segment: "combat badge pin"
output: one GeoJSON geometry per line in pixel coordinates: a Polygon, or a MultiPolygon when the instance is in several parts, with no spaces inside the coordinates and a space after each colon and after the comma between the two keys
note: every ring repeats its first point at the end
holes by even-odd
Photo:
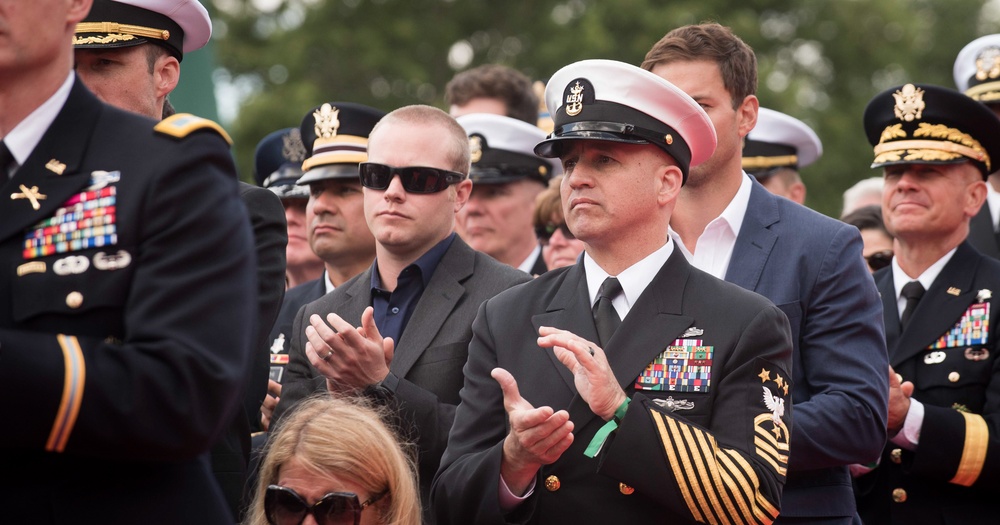
{"type": "Polygon", "coordinates": [[[37,186],[33,186],[29,188],[22,184],[18,187],[21,189],[21,193],[12,193],[10,196],[11,200],[24,199],[28,200],[34,210],[40,210],[40,205],[38,201],[46,199],[46,195],[40,193],[37,186]]]}
{"type": "Polygon", "coordinates": [[[127,252],[120,249],[117,253],[108,255],[104,252],[99,252],[94,255],[93,259],[94,267],[99,270],[115,270],[127,267],[131,261],[131,255],[127,252]]]}
{"type": "Polygon", "coordinates": [[[704,330],[696,327],[690,327],[681,335],[681,339],[692,337],[702,336],[704,334],[704,330]]]}
{"type": "Polygon", "coordinates": [[[694,408],[694,402],[687,400],[676,400],[671,396],[669,396],[665,399],[653,399],[654,403],[663,408],[670,410],[671,412],[675,412],[679,410],[689,410],[694,408]]]}

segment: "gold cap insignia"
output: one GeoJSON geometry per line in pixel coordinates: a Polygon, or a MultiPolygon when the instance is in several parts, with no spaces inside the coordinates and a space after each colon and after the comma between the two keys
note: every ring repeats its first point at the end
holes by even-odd
{"type": "Polygon", "coordinates": [[[922,113],[926,106],[923,100],[924,90],[916,87],[912,84],[906,84],[901,89],[896,91],[893,95],[895,102],[894,112],[898,119],[908,122],[921,119],[922,113]]]}
{"type": "Polygon", "coordinates": [[[994,46],[990,46],[981,50],[977,56],[975,61],[977,72],[976,70],[975,78],[980,81],[984,81],[988,79],[997,79],[1000,75],[1000,48],[994,46]]]}
{"type": "Polygon", "coordinates": [[[292,128],[287,135],[282,136],[283,143],[282,154],[283,158],[290,162],[300,163],[305,160],[307,152],[301,138],[301,131],[297,128],[292,128]]]}
{"type": "Polygon", "coordinates": [[[470,157],[471,163],[475,164],[481,160],[482,156],[482,138],[477,135],[473,135],[469,137],[470,157]]]}
{"type": "Polygon", "coordinates": [[[328,103],[324,103],[318,110],[314,111],[313,116],[316,122],[314,128],[317,138],[322,138],[327,139],[335,137],[340,125],[338,118],[339,110],[333,107],[328,103]]]}
{"type": "Polygon", "coordinates": [[[566,103],[566,114],[569,116],[577,116],[582,110],[584,97],[583,96],[584,86],[577,80],[575,84],[570,90],[570,94],[567,95],[565,103],[566,103]]]}

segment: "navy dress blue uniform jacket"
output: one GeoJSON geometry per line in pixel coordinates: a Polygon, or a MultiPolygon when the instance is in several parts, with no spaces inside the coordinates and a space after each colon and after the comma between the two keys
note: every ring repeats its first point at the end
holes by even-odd
{"type": "Polygon", "coordinates": [[[0,505],[5,523],[221,523],[232,520],[210,470],[207,452],[237,411],[250,362],[257,314],[256,268],[249,219],[238,194],[234,167],[226,141],[213,131],[195,131],[181,138],[154,131],[154,121],[101,104],[76,78],[67,102],[26,161],[0,190],[0,366],[0,392],[6,400],[4,432],[0,432],[0,505]],[[23,250],[25,238],[69,200],[102,179],[115,189],[115,239],[105,245],[28,259],[23,250]],[[45,195],[37,211],[25,200],[8,198],[25,186],[45,195]]]}

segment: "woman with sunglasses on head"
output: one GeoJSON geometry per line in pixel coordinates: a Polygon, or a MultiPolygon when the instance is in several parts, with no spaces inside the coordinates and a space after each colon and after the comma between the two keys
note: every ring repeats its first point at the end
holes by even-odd
{"type": "Polygon", "coordinates": [[[872,273],[882,268],[890,265],[893,257],[893,236],[889,233],[884,224],[880,205],[869,205],[857,209],[842,217],[842,221],[848,224],[856,226],[860,231],[863,241],[863,256],[867,263],[869,268],[872,273]]]}
{"type": "Polygon", "coordinates": [[[539,194],[535,201],[534,222],[536,235],[542,247],[542,257],[549,270],[564,267],[574,264],[579,256],[584,250],[584,243],[576,238],[567,227],[563,214],[560,192],[560,186],[563,176],[559,175],[551,180],[548,187],[539,194]]]}
{"type": "Polygon", "coordinates": [[[252,525],[420,525],[421,509],[412,459],[375,410],[356,400],[322,396],[305,400],[283,419],[280,427],[267,446],[261,468],[260,480],[246,523],[252,525]]]}

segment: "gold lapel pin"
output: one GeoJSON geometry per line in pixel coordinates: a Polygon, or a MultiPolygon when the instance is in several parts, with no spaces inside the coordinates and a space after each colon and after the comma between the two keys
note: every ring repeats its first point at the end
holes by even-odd
{"type": "Polygon", "coordinates": [[[21,193],[13,193],[9,196],[12,200],[21,199],[26,199],[30,202],[33,209],[38,210],[40,209],[40,205],[38,201],[46,199],[46,195],[40,193],[37,186],[33,186],[30,188],[22,184],[19,186],[22,191],[21,193]]]}
{"type": "Polygon", "coordinates": [[[59,175],[63,174],[66,168],[65,164],[53,158],[45,165],[47,169],[59,175]]]}
{"type": "Polygon", "coordinates": [[[956,296],[960,295],[961,291],[959,288],[953,287],[949,287],[947,291],[947,293],[951,295],[956,296]]]}

